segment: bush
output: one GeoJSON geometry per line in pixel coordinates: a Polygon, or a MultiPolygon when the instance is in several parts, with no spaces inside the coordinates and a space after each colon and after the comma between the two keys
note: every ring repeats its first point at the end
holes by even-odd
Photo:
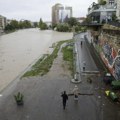
{"type": "Polygon", "coordinates": [[[23,96],[24,98],[23,93],[22,95],[19,91],[16,96],[15,94],[14,97],[16,101],[17,104],[19,105],[23,105],[23,96]]]}
{"type": "Polygon", "coordinates": [[[68,32],[69,30],[69,25],[67,24],[58,24],[57,27],[57,31],[64,32],[68,32]]]}

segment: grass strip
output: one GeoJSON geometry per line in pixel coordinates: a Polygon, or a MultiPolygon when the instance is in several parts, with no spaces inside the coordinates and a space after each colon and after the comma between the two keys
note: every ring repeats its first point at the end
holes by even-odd
{"type": "Polygon", "coordinates": [[[52,54],[49,55],[49,54],[44,55],[44,56],[37,61],[32,67],[31,70],[27,71],[21,78],[25,77],[36,76],[38,75],[42,76],[49,72],[50,69],[52,65],[54,60],[57,56],[59,50],[62,44],[66,42],[69,42],[71,40],[64,40],[66,41],[61,41],[57,43],[56,44],[54,49],[52,53],[52,54]]]}
{"type": "MultiPolygon", "coordinates": [[[[66,46],[62,48],[63,56],[63,60],[67,61],[69,68],[69,69],[71,72],[72,77],[74,72],[74,68],[73,61],[74,63],[73,59],[74,61],[73,56],[73,46],[69,45],[66,46]]],[[[69,41],[72,42],[72,41],[73,40],[69,41]]]]}

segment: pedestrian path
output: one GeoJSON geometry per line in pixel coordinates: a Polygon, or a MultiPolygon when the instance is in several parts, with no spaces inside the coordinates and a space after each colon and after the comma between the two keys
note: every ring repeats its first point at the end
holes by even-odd
{"type": "Polygon", "coordinates": [[[99,71],[92,57],[88,48],[86,44],[86,41],[84,39],[82,34],[78,34],[74,36],[75,44],[75,50],[77,51],[76,56],[76,60],[75,58],[76,62],[76,71],[78,79],[78,80],[77,82],[75,79],[71,81],[75,83],[79,83],[78,81],[83,81],[81,80],[81,75],[92,74],[98,74],[99,72],[99,71]],[[82,45],[81,43],[82,41],[82,45]]]}

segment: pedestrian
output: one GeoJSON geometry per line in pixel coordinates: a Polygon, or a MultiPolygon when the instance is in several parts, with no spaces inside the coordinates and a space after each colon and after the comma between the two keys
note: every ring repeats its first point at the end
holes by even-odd
{"type": "Polygon", "coordinates": [[[63,101],[63,108],[64,110],[66,106],[66,102],[68,99],[68,94],[67,96],[66,91],[64,91],[61,96],[63,101]]]}
{"type": "Polygon", "coordinates": [[[73,90],[74,97],[75,98],[73,99],[78,101],[78,98],[79,90],[77,85],[76,84],[73,90]]]}
{"type": "Polygon", "coordinates": [[[83,71],[85,71],[86,63],[87,62],[83,61],[83,71]]]}
{"type": "Polygon", "coordinates": [[[82,40],[81,42],[81,48],[82,46],[82,40]]]}

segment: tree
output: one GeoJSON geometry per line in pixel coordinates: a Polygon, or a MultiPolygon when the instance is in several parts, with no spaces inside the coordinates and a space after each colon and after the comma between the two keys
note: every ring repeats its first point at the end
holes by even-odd
{"type": "Polygon", "coordinates": [[[117,17],[115,13],[113,13],[112,16],[112,21],[116,21],[117,19],[117,17]]]}
{"type": "Polygon", "coordinates": [[[17,20],[12,20],[10,23],[10,24],[13,28],[14,29],[19,29],[19,25],[17,20]]]}
{"type": "Polygon", "coordinates": [[[52,25],[52,29],[56,28],[57,24],[53,23],[52,25]]]}
{"type": "Polygon", "coordinates": [[[99,4],[101,5],[105,5],[106,3],[106,1],[104,0],[100,0],[99,4]]]}
{"type": "Polygon", "coordinates": [[[32,23],[34,24],[34,27],[38,27],[38,23],[36,22],[32,23]]]}
{"type": "Polygon", "coordinates": [[[19,29],[19,25],[18,21],[14,20],[13,20],[8,24],[6,25],[5,30],[7,31],[11,31],[17,29],[19,29]]]}
{"type": "Polygon", "coordinates": [[[91,23],[92,22],[92,18],[88,16],[87,16],[85,20],[84,19],[83,23],[91,23]]]}
{"type": "Polygon", "coordinates": [[[48,28],[46,23],[42,23],[40,28],[42,29],[40,30],[44,30],[48,28]]]}
{"type": "Polygon", "coordinates": [[[43,22],[41,18],[40,19],[39,24],[39,28],[42,30],[44,30],[48,28],[46,23],[43,22]]]}
{"type": "Polygon", "coordinates": [[[14,30],[13,26],[11,24],[7,24],[5,28],[5,31],[9,31],[14,30]]]}
{"type": "Polygon", "coordinates": [[[67,32],[71,29],[69,29],[69,25],[67,24],[58,24],[57,27],[57,31],[63,32],[67,32]]]}
{"type": "Polygon", "coordinates": [[[42,19],[40,17],[39,25],[39,27],[40,29],[43,23],[42,19]]]}
{"type": "Polygon", "coordinates": [[[70,19],[69,17],[66,21],[71,27],[76,26],[78,22],[77,22],[76,18],[72,17],[70,19]]]}
{"type": "Polygon", "coordinates": [[[32,27],[30,21],[26,20],[24,21],[23,22],[23,26],[26,28],[31,28],[32,27]]]}

